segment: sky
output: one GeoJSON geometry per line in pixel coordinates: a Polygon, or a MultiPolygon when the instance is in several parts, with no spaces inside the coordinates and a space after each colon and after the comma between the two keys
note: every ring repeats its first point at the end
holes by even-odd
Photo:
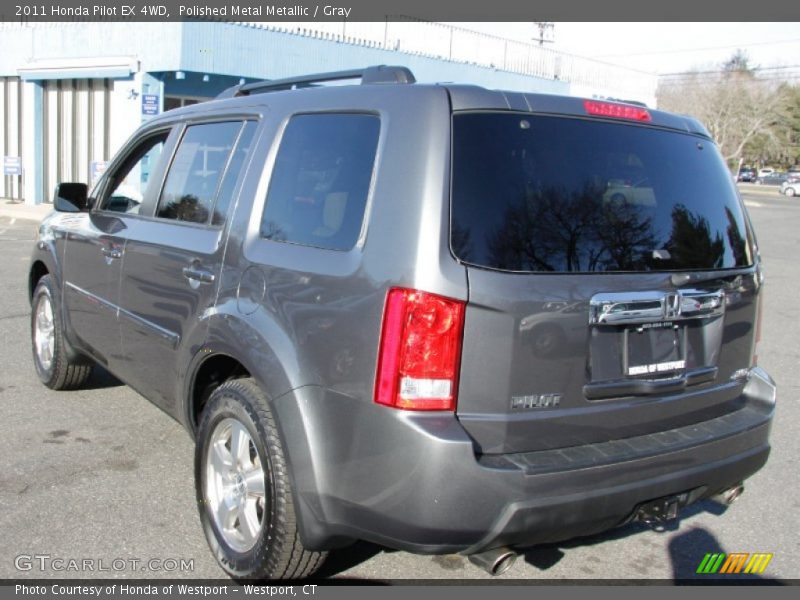
{"type": "MultiPolygon", "coordinates": [[[[553,42],[544,46],[568,53],[651,73],[659,74],[716,69],[738,49],[745,51],[750,59],[750,65],[762,69],[762,76],[773,76],[800,83],[800,22],[729,23],[657,22],[607,23],[555,22],[553,29],[553,42]]],[[[539,33],[535,24],[531,22],[453,22],[446,25],[473,30],[504,38],[528,42],[537,42],[539,33]]],[[[382,42],[386,26],[382,23],[328,22],[314,22],[313,29],[382,42]]],[[[443,51],[430,36],[436,31],[424,26],[420,28],[420,40],[427,49],[439,48],[434,54],[443,51]]],[[[280,23],[289,29],[309,27],[309,23],[280,23]]]]}
{"type": "MultiPolygon", "coordinates": [[[[739,48],[746,51],[753,66],[768,68],[771,73],[789,71],[800,75],[800,23],[594,23],[555,23],[553,32],[555,42],[545,45],[565,52],[645,71],[662,74],[685,71],[695,68],[702,69],[716,68],[739,48]],[[796,69],[774,68],[792,66],[796,69]]],[[[454,25],[514,39],[529,41],[538,37],[538,30],[533,23],[451,23],[454,25]]]]}

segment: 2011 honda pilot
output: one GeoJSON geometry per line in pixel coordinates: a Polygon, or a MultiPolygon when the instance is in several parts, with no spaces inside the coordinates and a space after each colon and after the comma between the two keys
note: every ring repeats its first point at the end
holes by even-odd
{"type": "Polygon", "coordinates": [[[629,103],[496,91],[461,85],[419,85],[404,67],[373,67],[363,70],[236,86],[214,101],[163,113],[142,125],[89,193],[83,184],[61,184],[55,192],[55,212],[42,223],[30,267],[33,355],[39,378],[52,389],[77,388],[97,362],[186,426],[196,440],[196,502],[207,539],[220,564],[236,578],[296,578],[314,573],[328,551],[359,539],[418,553],[464,553],[493,573],[505,569],[518,548],[598,532],[630,521],[667,519],[689,503],[716,496],[731,501],[766,460],[777,389],[756,361],[763,275],[753,230],[719,150],[698,121],[629,103]],[[360,85],[322,86],[321,81],[359,77],[360,85]]]}

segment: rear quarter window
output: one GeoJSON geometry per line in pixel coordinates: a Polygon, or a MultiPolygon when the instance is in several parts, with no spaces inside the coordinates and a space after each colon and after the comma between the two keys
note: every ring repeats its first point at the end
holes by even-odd
{"type": "Polygon", "coordinates": [[[349,250],[354,246],[360,234],[375,161],[380,125],[379,117],[367,114],[305,114],[293,117],[289,122],[283,136],[274,167],[260,229],[261,236],[271,240],[336,250],[349,250]]]}
{"type": "Polygon", "coordinates": [[[712,141],[696,136],[644,126],[585,119],[509,113],[471,113],[454,116],[451,247],[455,255],[464,262],[493,269],[527,272],[600,272],[720,269],[748,266],[753,263],[744,214],[729,173],[712,141]]]}

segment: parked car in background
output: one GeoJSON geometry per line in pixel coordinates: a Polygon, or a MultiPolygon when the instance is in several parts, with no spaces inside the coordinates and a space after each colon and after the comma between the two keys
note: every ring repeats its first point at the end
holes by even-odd
{"type": "Polygon", "coordinates": [[[762,176],[761,175],[756,179],[755,183],[759,185],[766,185],[779,186],[789,179],[787,173],[783,172],[772,172],[772,173],[762,176]]]}
{"type": "Polygon", "coordinates": [[[763,168],[758,171],[758,178],[762,178],[771,175],[776,172],[775,169],[771,168],[763,168]]]}
{"type": "Polygon", "coordinates": [[[608,180],[607,189],[603,196],[604,203],[615,203],[619,205],[627,202],[635,205],[655,207],[656,203],[652,186],[647,178],[641,175],[637,177],[631,177],[620,179],[616,178],[608,180]]]}
{"type": "Polygon", "coordinates": [[[800,174],[794,176],[789,176],[786,181],[782,183],[780,189],[780,193],[789,197],[793,197],[800,194],[800,174]]]}
{"type": "Polygon", "coordinates": [[[757,174],[754,168],[745,167],[740,169],[737,177],[737,182],[752,182],[757,178],[757,174]]]}

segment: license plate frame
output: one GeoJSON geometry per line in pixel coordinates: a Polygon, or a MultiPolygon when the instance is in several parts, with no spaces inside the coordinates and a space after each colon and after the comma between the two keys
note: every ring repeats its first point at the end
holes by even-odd
{"type": "Polygon", "coordinates": [[[685,371],[687,359],[687,327],[685,323],[670,321],[660,321],[625,327],[623,333],[622,371],[625,377],[634,378],[668,377],[685,371]]]}

